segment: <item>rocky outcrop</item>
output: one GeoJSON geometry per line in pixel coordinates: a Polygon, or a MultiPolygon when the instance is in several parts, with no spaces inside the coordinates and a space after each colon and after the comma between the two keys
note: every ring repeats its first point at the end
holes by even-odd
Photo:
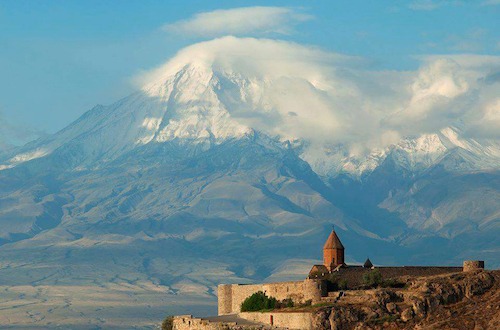
{"type": "Polygon", "coordinates": [[[317,329],[331,330],[358,329],[412,329],[416,327],[437,329],[441,328],[468,329],[500,329],[500,271],[477,271],[466,273],[458,273],[447,276],[440,276],[415,279],[407,283],[407,289],[380,289],[365,292],[364,300],[341,301],[333,307],[323,308],[317,311],[314,320],[317,329]]]}

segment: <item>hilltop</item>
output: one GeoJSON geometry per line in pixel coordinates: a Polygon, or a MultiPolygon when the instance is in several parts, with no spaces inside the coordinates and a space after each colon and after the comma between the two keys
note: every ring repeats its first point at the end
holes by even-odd
{"type": "Polygon", "coordinates": [[[381,289],[353,292],[338,301],[333,307],[319,308],[315,316],[320,329],[389,329],[413,329],[417,328],[430,329],[498,329],[500,325],[500,271],[484,271],[408,279],[407,288],[401,289],[381,289]]]}
{"type": "Polygon", "coordinates": [[[463,330],[498,329],[500,325],[500,270],[493,271],[479,271],[463,272],[445,275],[399,278],[407,282],[404,288],[384,288],[365,290],[346,290],[341,298],[333,297],[330,302],[308,307],[287,308],[282,310],[268,311],[264,313],[254,312],[253,316],[245,315],[246,321],[234,316],[206,319],[185,319],[186,327],[177,327],[173,329],[217,329],[223,325],[228,329],[269,329],[273,328],[262,324],[258,320],[268,320],[271,313],[275,319],[292,317],[297,318],[294,329],[302,329],[301,325],[310,322],[310,328],[317,330],[382,329],[452,329],[463,330]],[[234,323],[216,323],[221,321],[230,321],[234,323]],[[255,322],[248,322],[251,317],[255,322]]]}

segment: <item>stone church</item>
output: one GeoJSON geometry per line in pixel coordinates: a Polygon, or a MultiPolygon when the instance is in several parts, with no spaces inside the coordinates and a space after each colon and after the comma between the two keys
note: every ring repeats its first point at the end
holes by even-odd
{"type": "Polygon", "coordinates": [[[338,271],[341,267],[345,267],[344,254],[345,249],[337,234],[333,228],[325,243],[323,247],[323,265],[314,265],[311,270],[309,274],[309,278],[322,277],[326,274],[336,271],[338,271]]]}

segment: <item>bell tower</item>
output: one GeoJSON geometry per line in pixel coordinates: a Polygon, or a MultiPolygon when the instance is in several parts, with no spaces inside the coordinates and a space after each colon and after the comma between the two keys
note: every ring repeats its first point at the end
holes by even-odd
{"type": "Polygon", "coordinates": [[[333,227],[332,231],[329,236],[324,245],[323,250],[323,263],[326,268],[331,272],[339,265],[344,265],[344,247],[341,242],[333,227]]]}

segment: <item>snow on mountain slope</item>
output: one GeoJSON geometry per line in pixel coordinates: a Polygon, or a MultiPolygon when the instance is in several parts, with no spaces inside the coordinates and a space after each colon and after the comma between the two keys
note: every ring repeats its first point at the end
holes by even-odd
{"type": "Polygon", "coordinates": [[[151,143],[160,143],[177,139],[209,145],[233,138],[239,138],[256,130],[273,137],[277,136],[283,141],[300,139],[308,140],[342,135],[342,122],[348,114],[349,109],[343,109],[340,105],[344,99],[349,98],[358,92],[352,77],[345,73],[332,76],[324,74],[335,70],[321,65],[321,61],[348,63],[349,59],[300,46],[276,41],[227,37],[189,47],[147,78],[140,91],[109,106],[97,106],[66,128],[52,136],[29,144],[3,158],[2,168],[10,168],[31,159],[48,155],[61,148],[76,151],[81,159],[75,161],[73,166],[89,167],[112,160],[140,145],[151,143]],[[273,63],[276,58],[280,58],[280,66],[273,63]]]}
{"type": "Polygon", "coordinates": [[[464,155],[464,162],[455,166],[451,164],[446,165],[448,170],[457,172],[481,170],[495,170],[500,169],[500,143],[495,140],[484,140],[479,141],[460,137],[460,130],[454,127],[447,127],[434,134],[423,134],[415,138],[403,138],[396,144],[391,145],[383,149],[375,149],[365,156],[351,154],[346,146],[342,145],[332,146],[323,146],[321,151],[312,148],[303,150],[300,157],[309,162],[314,170],[319,174],[325,177],[335,177],[340,174],[346,174],[358,178],[367,175],[376,169],[387,157],[391,157],[398,166],[410,172],[418,173],[440,163],[448,153],[460,153],[464,155]]]}
{"type": "MultiPolygon", "coordinates": [[[[270,152],[275,151],[284,157],[290,153],[301,166],[309,166],[315,175],[307,175],[306,186],[293,182],[285,191],[295,191],[291,197],[275,196],[262,187],[256,188],[257,183],[235,185],[234,201],[231,196],[179,190],[180,197],[172,201],[175,209],[189,206],[197,216],[220,216],[219,212],[228,213],[239,219],[251,216],[256,202],[246,195],[259,196],[260,204],[268,192],[277,202],[265,210],[275,219],[302,217],[311,212],[311,205],[320,205],[314,218],[326,219],[326,209],[336,208],[330,181],[344,174],[353,179],[377,188],[365,190],[381,196],[372,207],[389,197],[383,208],[391,211],[402,210],[408,197],[407,178],[387,184],[387,178],[403,171],[407,177],[418,178],[440,166],[452,173],[499,170],[500,166],[500,145],[496,139],[478,139],[468,136],[459,124],[430,132],[404,137],[399,131],[388,131],[380,136],[379,128],[367,125],[371,121],[379,123],[387,114],[384,109],[402,101],[390,97],[392,92],[368,93],[377,82],[370,78],[361,81],[356,70],[349,68],[349,60],[291,44],[253,39],[222,38],[217,40],[188,47],[166,64],[149,75],[141,90],[109,106],[96,106],[60,132],[24,146],[3,157],[0,169],[10,180],[4,192],[6,205],[13,205],[10,196],[17,196],[20,205],[33,201],[29,207],[5,209],[3,220],[7,222],[16,215],[27,225],[20,230],[6,230],[2,238],[9,240],[21,235],[33,235],[58,225],[61,217],[52,215],[54,208],[59,215],[75,195],[71,188],[63,189],[67,180],[78,171],[84,176],[90,171],[101,169],[122,172],[135,168],[195,158],[211,170],[225,157],[215,148],[245,141],[252,141],[270,152]],[[269,57],[282,60],[277,67],[270,65],[269,57]],[[200,153],[212,160],[207,163],[196,158],[200,153]],[[22,180],[34,180],[34,186],[28,189],[22,180]],[[322,196],[309,200],[309,189],[322,196]],[[367,129],[367,136],[352,131],[354,126],[357,131],[367,129]],[[283,209],[294,210],[294,215],[283,213],[283,209]],[[391,196],[406,196],[389,202],[391,196]]],[[[410,211],[401,211],[402,219],[393,219],[390,226],[382,227],[379,233],[370,222],[361,223],[358,215],[350,216],[350,229],[362,236],[390,241],[410,228],[427,228],[412,225],[410,211]]],[[[115,199],[115,193],[105,189],[97,193],[104,200],[109,197],[110,218],[117,217],[112,205],[123,205],[123,212],[141,219],[154,208],[139,207],[137,215],[134,210],[150,192],[131,190],[124,203],[115,199]]],[[[437,84],[424,94],[428,97],[436,87],[442,97],[455,97],[455,93],[443,95],[438,85],[444,80],[433,81],[427,73],[436,66],[425,69],[423,89],[427,83],[437,84]]],[[[233,160],[234,164],[257,166],[249,155],[254,149],[254,144],[242,143],[241,146],[250,148],[242,159],[233,160]]],[[[216,187],[208,178],[200,179],[200,185],[216,187]]],[[[97,209],[93,204],[105,202],[92,201],[85,205],[91,209],[97,209]]],[[[394,76],[386,75],[387,85],[396,88],[389,78],[394,76]]],[[[453,83],[453,77],[447,77],[445,87],[453,83]]],[[[334,212],[340,218],[344,218],[343,212],[334,212]]],[[[176,174],[189,177],[192,172],[176,174]]],[[[158,200],[159,209],[166,206],[158,200]]],[[[411,107],[417,106],[412,97],[411,107]]],[[[466,93],[463,87],[458,95],[466,93]]]]}
{"type": "Polygon", "coordinates": [[[462,138],[460,129],[453,127],[447,127],[434,134],[426,134],[414,139],[405,139],[389,149],[392,156],[400,165],[410,171],[420,171],[428,168],[440,162],[448,153],[459,152],[470,154],[467,160],[468,168],[456,167],[448,167],[449,171],[478,170],[491,170],[500,169],[500,143],[494,140],[483,139],[481,143],[471,138],[462,138]]]}
{"type": "Polygon", "coordinates": [[[386,73],[371,74],[365,73],[361,80],[360,73],[350,64],[357,60],[289,43],[266,40],[227,37],[187,47],[164,65],[146,76],[141,90],[109,106],[97,106],[62,131],[18,149],[1,158],[0,170],[11,168],[27,161],[48,155],[56,151],[72,155],[67,160],[72,167],[82,169],[96,167],[113,160],[141,145],[180,140],[203,149],[229,139],[240,138],[258,131],[282,141],[284,146],[292,147],[321,177],[334,177],[341,173],[359,178],[373,171],[389,156],[408,171],[420,171],[435,164],[448,152],[458,148],[469,153],[468,165],[461,165],[461,169],[499,168],[500,150],[498,140],[492,139],[466,137],[462,130],[450,125],[432,132],[408,135],[394,127],[388,119],[395,115],[401,116],[398,107],[408,101],[411,107],[417,107],[416,94],[419,101],[425,95],[426,107],[430,107],[434,91],[442,98],[452,99],[466,94],[471,83],[466,79],[476,79],[480,73],[469,74],[470,69],[448,62],[439,61],[424,68],[409,79],[406,75],[397,76],[386,73]],[[444,93],[450,88],[461,93],[444,93]],[[382,128],[384,120],[389,129],[382,128]]]}

